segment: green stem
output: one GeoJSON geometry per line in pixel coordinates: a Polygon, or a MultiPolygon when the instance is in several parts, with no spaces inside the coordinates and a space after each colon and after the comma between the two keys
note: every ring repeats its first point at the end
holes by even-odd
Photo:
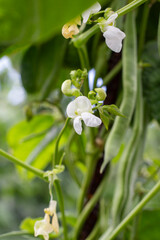
{"type": "Polygon", "coordinates": [[[76,48],[79,48],[87,42],[99,29],[99,25],[97,24],[95,25],[88,30],[72,40],[73,43],[76,48]]]}
{"type": "Polygon", "coordinates": [[[32,235],[27,232],[29,231],[11,231],[13,232],[5,233],[0,235],[0,240],[2,238],[3,240],[6,236],[6,238],[10,237],[19,236],[28,235],[32,235]]]}
{"type": "Polygon", "coordinates": [[[67,230],[67,226],[65,214],[64,205],[63,195],[62,193],[60,184],[58,179],[57,178],[54,182],[54,186],[56,191],[57,196],[60,209],[62,216],[62,222],[63,228],[64,240],[67,240],[68,238],[67,230]]]}
{"type": "MultiPolygon", "coordinates": [[[[100,29],[98,24],[96,24],[88,30],[72,40],[73,43],[76,48],[79,48],[84,44],[95,34],[100,30],[98,29],[100,29]]],[[[126,14],[127,13],[133,10],[145,2],[149,0],[135,0],[133,1],[122,8],[120,8],[120,9],[116,11],[118,15],[118,17],[119,17],[126,14]]]]}
{"type": "Polygon", "coordinates": [[[145,2],[149,0],[135,0],[133,1],[122,8],[116,11],[118,15],[118,17],[124,15],[129,12],[130,12],[145,2]]]}
{"type": "Polygon", "coordinates": [[[44,180],[46,180],[44,176],[43,177],[44,173],[43,171],[33,167],[20,160],[4,151],[1,149],[0,150],[0,155],[6,158],[16,164],[35,174],[36,176],[44,180]]]}
{"type": "Polygon", "coordinates": [[[53,168],[55,166],[58,161],[58,149],[60,140],[69,122],[70,118],[67,118],[65,123],[58,136],[55,144],[55,154],[53,160],[53,168]]]}
{"type": "Polygon", "coordinates": [[[103,179],[101,183],[96,191],[93,196],[84,208],[78,217],[78,219],[76,224],[75,229],[74,239],[78,239],[78,235],[81,229],[87,218],[91,212],[95,205],[99,199],[104,189],[104,187],[106,183],[106,178],[107,174],[103,179]]]}
{"type": "Polygon", "coordinates": [[[66,153],[65,164],[70,174],[73,179],[77,184],[80,189],[81,185],[81,184],[80,180],[79,180],[75,170],[75,165],[73,163],[72,159],[73,155],[72,157],[72,152],[70,151],[71,143],[75,137],[75,132],[74,129],[71,133],[67,142],[66,149],[66,153]]]}
{"type": "Polygon", "coordinates": [[[128,223],[137,215],[140,211],[149,201],[151,199],[157,194],[160,189],[160,179],[157,183],[148,193],[136,206],[124,219],[114,230],[111,234],[107,239],[105,237],[105,233],[100,239],[100,240],[111,240],[115,238],[128,223]]]}
{"type": "MultiPolygon", "coordinates": [[[[85,45],[82,45],[81,47],[77,49],[78,51],[79,56],[81,64],[81,68],[83,69],[87,68],[88,71],[90,69],[89,64],[89,60],[87,50],[85,45]]],[[[88,80],[87,78],[84,82],[84,95],[87,96],[89,91],[89,85],[88,80]]]]}
{"type": "Polygon", "coordinates": [[[97,156],[98,153],[96,152],[95,154],[95,147],[93,141],[94,138],[93,133],[93,129],[89,128],[87,133],[88,133],[87,137],[88,141],[87,139],[86,153],[87,151],[86,158],[86,169],[87,169],[84,180],[82,184],[82,186],[79,198],[78,199],[78,213],[80,213],[83,207],[85,196],[86,192],[90,182],[93,175],[96,164],[97,156]]]}
{"type": "Polygon", "coordinates": [[[120,60],[116,65],[107,75],[103,80],[103,82],[102,86],[99,87],[101,87],[108,84],[114,77],[118,74],[122,67],[122,60],[120,60]]]}

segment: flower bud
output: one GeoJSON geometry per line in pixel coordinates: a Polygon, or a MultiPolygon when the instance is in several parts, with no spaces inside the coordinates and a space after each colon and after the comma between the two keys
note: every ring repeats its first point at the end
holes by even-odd
{"type": "Polygon", "coordinates": [[[81,17],[79,16],[75,19],[74,19],[71,21],[65,24],[62,29],[62,34],[66,39],[71,38],[73,38],[73,35],[75,35],[79,33],[79,29],[78,29],[77,25],[81,25],[81,17]]]}
{"type": "Polygon", "coordinates": [[[96,94],[92,89],[90,92],[89,90],[88,97],[90,99],[95,100],[96,98],[96,94]]]}
{"type": "Polygon", "coordinates": [[[71,82],[71,80],[66,80],[62,83],[61,90],[62,91],[64,95],[68,96],[72,96],[71,82]]]}
{"type": "Polygon", "coordinates": [[[87,71],[85,68],[83,71],[80,69],[76,70],[74,70],[70,72],[71,79],[73,84],[76,88],[80,89],[83,84],[84,81],[87,77],[87,71]]]}
{"type": "Polygon", "coordinates": [[[72,96],[79,97],[81,94],[80,90],[76,88],[71,89],[72,91],[72,96]]]}
{"type": "Polygon", "coordinates": [[[106,8],[105,11],[104,15],[105,19],[108,19],[114,12],[110,9],[112,8],[106,8]]]}
{"type": "Polygon", "coordinates": [[[107,95],[105,91],[101,88],[96,88],[94,89],[97,93],[96,98],[98,101],[104,101],[107,95]]]}

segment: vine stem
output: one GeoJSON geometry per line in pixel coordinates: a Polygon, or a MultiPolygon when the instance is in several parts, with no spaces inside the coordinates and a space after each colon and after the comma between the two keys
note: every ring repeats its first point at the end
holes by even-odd
{"type": "Polygon", "coordinates": [[[120,71],[122,67],[122,60],[120,60],[116,65],[106,76],[105,78],[104,76],[103,83],[100,87],[101,87],[108,84],[120,71]]]}
{"type": "Polygon", "coordinates": [[[6,158],[16,164],[35,174],[38,177],[46,181],[47,180],[44,176],[44,171],[38,169],[20,160],[6,152],[1,149],[0,150],[0,155],[6,158]]]}
{"type": "Polygon", "coordinates": [[[78,213],[80,213],[83,207],[85,197],[86,193],[88,187],[90,182],[93,175],[96,164],[96,159],[97,155],[95,154],[95,150],[93,153],[93,149],[95,149],[95,147],[93,143],[93,139],[94,139],[92,128],[88,129],[88,138],[87,147],[86,145],[87,152],[85,162],[86,160],[86,170],[87,170],[85,174],[84,181],[83,181],[81,190],[80,195],[78,199],[78,206],[77,204],[78,213]]]}
{"type": "Polygon", "coordinates": [[[110,235],[110,236],[106,238],[104,233],[101,238],[99,239],[101,240],[111,240],[115,238],[119,233],[140,211],[149,201],[152,198],[157,194],[160,189],[160,179],[157,183],[146,195],[136,206],[122,221],[113,231],[110,235]]]}
{"type": "Polygon", "coordinates": [[[68,125],[70,118],[67,118],[64,125],[59,134],[56,141],[55,146],[55,152],[53,160],[53,167],[56,165],[58,157],[58,149],[60,140],[65,130],[68,125]]]}
{"type": "MultiPolygon", "coordinates": [[[[73,43],[76,48],[80,48],[83,45],[95,34],[100,30],[98,29],[100,29],[98,24],[96,24],[88,30],[77,37],[75,37],[72,41],[73,43]]],[[[129,12],[133,10],[144,3],[145,2],[149,0],[135,0],[133,1],[122,8],[121,8],[115,12],[118,14],[118,17],[122,16],[129,12]]]]}
{"type": "MultiPolygon", "coordinates": [[[[89,60],[87,50],[85,45],[83,45],[79,48],[77,48],[77,49],[79,56],[81,64],[81,68],[83,69],[87,68],[88,71],[90,69],[89,64],[89,60]]],[[[88,80],[87,78],[84,82],[84,95],[87,96],[89,91],[89,85],[88,80]]]]}
{"type": "Polygon", "coordinates": [[[60,210],[62,215],[62,220],[63,230],[64,236],[64,240],[67,240],[68,239],[67,232],[67,226],[64,207],[64,202],[63,195],[62,193],[60,184],[58,179],[57,178],[54,182],[54,185],[58,200],[59,206],[60,206],[60,210]]]}
{"type": "Polygon", "coordinates": [[[91,199],[90,200],[86,205],[80,214],[77,221],[75,228],[75,232],[74,239],[76,240],[81,229],[84,223],[87,218],[87,217],[91,212],[95,205],[99,199],[103,191],[106,184],[106,176],[105,176],[102,181],[98,188],[91,199]]]}
{"type": "Polygon", "coordinates": [[[119,17],[120,16],[121,16],[131,11],[139,6],[145,2],[149,0],[135,0],[133,1],[122,8],[120,8],[120,9],[116,11],[119,17]]]}
{"type": "Polygon", "coordinates": [[[17,236],[30,235],[32,234],[28,233],[28,231],[11,231],[13,232],[5,233],[0,235],[0,240],[2,238],[3,240],[6,236],[7,238],[10,237],[14,236],[12,237],[17,236]]]}

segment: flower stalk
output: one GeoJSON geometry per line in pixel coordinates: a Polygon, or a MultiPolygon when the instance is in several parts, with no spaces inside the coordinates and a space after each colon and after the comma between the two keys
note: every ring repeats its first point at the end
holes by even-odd
{"type": "Polygon", "coordinates": [[[65,123],[58,136],[55,144],[55,152],[53,162],[53,167],[57,164],[58,160],[58,149],[60,140],[64,132],[68,125],[70,119],[68,118],[67,118],[65,123]]]}
{"type": "MultiPolygon", "coordinates": [[[[79,48],[84,44],[95,34],[99,31],[99,26],[100,25],[96,24],[88,30],[77,37],[76,37],[72,40],[75,47],[79,48]]],[[[129,12],[130,12],[147,1],[149,0],[135,0],[133,1],[122,8],[121,8],[115,12],[118,14],[118,17],[122,16],[129,12]]]]}
{"type": "Polygon", "coordinates": [[[44,171],[38,169],[33,167],[34,166],[31,166],[28,164],[24,162],[9,154],[1,149],[0,150],[0,155],[6,158],[16,164],[35,174],[38,177],[46,181],[48,180],[44,177],[44,171]]]}

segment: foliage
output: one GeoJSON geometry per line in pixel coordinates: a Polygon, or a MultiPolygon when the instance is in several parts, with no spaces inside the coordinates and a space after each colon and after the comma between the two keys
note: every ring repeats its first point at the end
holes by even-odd
{"type": "Polygon", "coordinates": [[[43,236],[34,237],[34,224],[41,219],[39,230],[45,238],[70,240],[85,239],[89,240],[94,239],[106,240],[117,239],[159,239],[158,224],[160,216],[159,207],[160,171],[160,150],[159,146],[160,136],[160,115],[159,111],[160,103],[160,67],[159,42],[160,36],[159,1],[138,0],[130,1],[107,0],[100,2],[103,8],[97,10],[97,5],[85,12],[88,7],[95,3],[93,0],[85,1],[62,0],[58,2],[54,0],[0,0],[0,52],[1,56],[7,55],[12,60],[4,67],[5,58],[0,59],[0,108],[1,120],[0,124],[1,138],[0,161],[1,186],[0,191],[2,197],[0,207],[1,216],[0,223],[1,232],[0,239],[41,239],[43,236]],[[60,227],[58,233],[53,232],[53,219],[57,214],[60,227]],[[52,199],[57,201],[57,209],[45,208],[52,199]],[[6,159],[11,161],[16,165],[15,169],[6,159]],[[72,36],[67,40],[62,36],[72,36]],[[15,232],[8,232],[19,229],[15,232]]]}

